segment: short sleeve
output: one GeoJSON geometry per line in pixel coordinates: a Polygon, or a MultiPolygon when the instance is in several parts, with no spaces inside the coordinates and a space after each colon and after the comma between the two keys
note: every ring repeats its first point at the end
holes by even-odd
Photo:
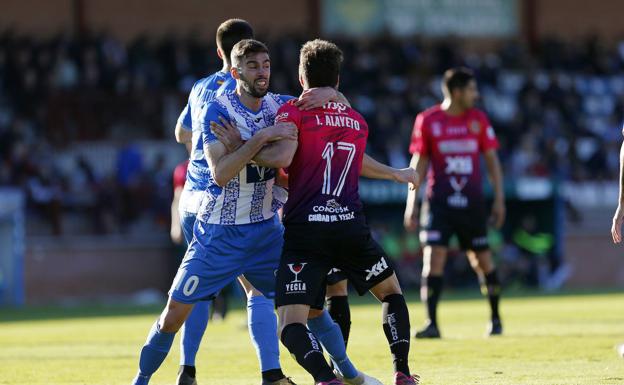
{"type": "Polygon", "coordinates": [[[179,116],[177,122],[184,130],[191,131],[192,129],[192,120],[190,110],[190,103],[189,105],[188,101],[186,105],[179,116]]]}
{"type": "Polygon", "coordinates": [[[192,117],[191,102],[195,96],[195,94],[197,91],[197,87],[199,82],[196,82],[193,86],[191,90],[188,98],[187,103],[180,115],[177,122],[182,128],[188,131],[192,131],[192,117]]]}
{"type": "Polygon", "coordinates": [[[282,103],[286,103],[291,100],[294,99],[295,99],[295,97],[290,95],[281,95],[282,94],[278,95],[278,97],[281,101],[282,103]]]}
{"type": "Polygon", "coordinates": [[[204,148],[205,147],[219,140],[212,131],[210,126],[211,122],[215,122],[221,124],[219,117],[223,117],[229,121],[230,119],[229,115],[217,100],[208,103],[204,103],[201,108],[198,121],[201,128],[204,148]]]}
{"type": "Polygon", "coordinates": [[[228,75],[220,86],[216,91],[216,97],[218,97],[224,94],[229,93],[235,90],[236,88],[236,80],[230,76],[228,75]]]}
{"type": "Polygon", "coordinates": [[[415,120],[409,150],[410,153],[413,154],[417,153],[423,155],[430,155],[429,134],[426,128],[425,119],[423,114],[418,114],[415,120]]]}
{"type": "Polygon", "coordinates": [[[286,122],[291,122],[295,124],[299,128],[301,128],[300,124],[301,122],[301,112],[297,107],[290,103],[284,103],[278,110],[275,119],[275,123],[286,122]]]}
{"type": "Polygon", "coordinates": [[[488,118],[484,113],[480,112],[478,120],[482,128],[480,131],[479,146],[479,150],[483,153],[489,150],[495,150],[499,148],[499,143],[496,136],[495,132],[488,118]]]}

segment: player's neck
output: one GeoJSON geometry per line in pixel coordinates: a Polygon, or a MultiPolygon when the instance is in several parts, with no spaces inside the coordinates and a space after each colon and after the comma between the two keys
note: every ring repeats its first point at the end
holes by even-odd
{"type": "Polygon", "coordinates": [[[240,102],[251,111],[257,111],[261,108],[262,102],[262,98],[257,98],[249,94],[240,88],[242,87],[237,87],[236,92],[240,102]]]}
{"type": "Polygon", "coordinates": [[[229,73],[231,68],[231,66],[227,63],[224,60],[223,65],[223,66],[221,70],[222,73],[229,73]]]}
{"type": "Polygon", "coordinates": [[[462,107],[457,104],[458,103],[453,103],[453,101],[449,99],[444,99],[444,100],[441,104],[441,109],[449,115],[454,116],[459,116],[464,114],[466,110],[462,107]]]}

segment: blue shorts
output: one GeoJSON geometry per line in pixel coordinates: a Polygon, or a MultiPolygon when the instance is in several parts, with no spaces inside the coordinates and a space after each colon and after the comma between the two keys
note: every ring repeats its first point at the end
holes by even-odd
{"type": "Polygon", "coordinates": [[[180,217],[180,222],[187,247],[190,243],[193,238],[193,230],[196,218],[196,214],[184,211],[179,213],[180,217]]]}
{"type": "Polygon", "coordinates": [[[275,215],[273,218],[259,223],[242,225],[223,225],[207,224],[199,220],[195,222],[193,237],[169,292],[170,297],[176,301],[189,304],[213,298],[222,289],[243,273],[248,281],[266,297],[273,298],[275,294],[275,273],[279,265],[283,242],[283,226],[275,215]]]}

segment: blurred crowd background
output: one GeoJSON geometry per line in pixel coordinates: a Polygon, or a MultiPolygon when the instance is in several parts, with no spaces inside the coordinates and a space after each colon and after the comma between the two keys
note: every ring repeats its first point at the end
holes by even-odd
{"type": "MultiPolygon", "coordinates": [[[[154,196],[153,192],[167,190],[173,163],[166,160],[163,151],[147,160],[134,142],[150,140],[172,141],[176,115],[182,108],[194,82],[221,67],[214,43],[190,36],[186,38],[171,36],[155,39],[143,36],[124,44],[110,35],[74,36],[67,34],[41,39],[6,30],[0,37],[0,124],[1,150],[0,184],[17,186],[26,191],[33,208],[58,217],[63,210],[87,208],[101,215],[113,212],[113,218],[100,220],[94,232],[114,231],[143,213],[166,214],[171,196],[154,196]],[[107,141],[116,146],[114,168],[103,167],[97,154],[77,154],[69,164],[60,164],[55,155],[79,143],[89,146],[93,142],[107,141]],[[138,206],[128,201],[136,198],[142,203],[138,206]]],[[[452,40],[428,42],[416,37],[402,39],[386,36],[370,39],[336,39],[346,57],[340,88],[372,126],[368,150],[371,155],[396,167],[405,167],[409,162],[408,145],[415,114],[441,101],[440,76],[444,70],[461,64],[476,70],[482,97],[481,106],[487,111],[501,142],[500,155],[506,176],[516,178],[525,176],[554,177],[578,181],[617,179],[618,151],[624,114],[624,41],[609,46],[595,36],[571,43],[553,39],[544,40],[531,52],[520,41],[509,41],[498,49],[481,54],[463,52],[461,45],[452,40]]],[[[297,79],[298,51],[306,36],[266,39],[270,46],[272,59],[271,89],[275,92],[296,95],[301,91],[297,79]]],[[[59,219],[55,221],[54,232],[62,233],[59,219]]]]}
{"type": "MultiPolygon", "coordinates": [[[[146,13],[143,30],[116,30],[115,18],[103,28],[89,28],[85,8],[105,6],[81,0],[71,2],[74,23],[56,23],[43,33],[26,21],[0,22],[0,187],[17,187],[27,199],[27,237],[59,237],[125,235],[166,237],[169,231],[173,168],[187,156],[183,147],[174,142],[173,129],[194,81],[221,68],[213,37],[218,22],[150,33],[150,15],[174,12],[177,5],[159,0],[146,13]]],[[[399,168],[409,165],[408,146],[415,114],[441,101],[440,76],[449,67],[464,65],[476,71],[481,97],[480,106],[488,113],[501,143],[500,155],[507,183],[514,186],[519,180],[544,181],[556,185],[593,186],[618,180],[618,155],[624,111],[624,39],[615,26],[606,32],[588,21],[573,38],[566,34],[567,23],[561,22],[560,33],[539,31],[555,14],[565,2],[557,0],[493,1],[506,9],[511,5],[518,25],[500,36],[472,36],[468,33],[395,33],[387,28],[375,33],[333,31],[326,9],[348,13],[365,4],[370,8],[390,0],[339,1],[294,1],[295,12],[307,11],[304,25],[295,29],[296,20],[284,21],[282,30],[271,15],[258,15],[237,4],[230,12],[222,11],[223,18],[239,16],[257,25],[258,38],[269,45],[272,59],[271,91],[294,95],[301,93],[297,78],[298,51],[303,42],[319,35],[333,39],[346,54],[339,88],[372,126],[368,150],[373,157],[399,168]]],[[[563,223],[582,221],[583,214],[565,194],[556,193],[552,203],[532,211],[518,204],[505,230],[490,235],[510,280],[531,285],[544,284],[543,274],[552,276],[564,263],[563,223]],[[543,265],[535,256],[547,256],[543,265]]],[[[371,202],[374,228],[389,253],[405,267],[405,281],[418,283],[420,246],[416,234],[404,234],[401,225],[401,198],[385,204],[371,202]]],[[[460,257],[451,280],[461,282],[469,267],[460,257]]],[[[603,13],[624,7],[616,1],[605,1],[603,13]]],[[[179,7],[190,10],[210,5],[184,1],[179,7]]],[[[268,1],[269,9],[278,9],[279,3],[268,1]]],[[[470,3],[493,7],[485,0],[470,3]]],[[[20,16],[19,6],[13,5],[14,16],[20,16]]],[[[127,5],[136,13],[139,5],[127,5]]]]}

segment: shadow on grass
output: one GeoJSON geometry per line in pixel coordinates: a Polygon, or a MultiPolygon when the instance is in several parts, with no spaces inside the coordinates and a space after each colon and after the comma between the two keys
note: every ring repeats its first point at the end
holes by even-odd
{"type": "Polygon", "coordinates": [[[34,321],[57,320],[77,318],[112,317],[146,315],[152,314],[155,318],[162,310],[164,305],[96,305],[84,303],[70,306],[28,306],[20,308],[12,307],[4,308],[0,308],[0,323],[26,321],[34,321]]]}
{"type": "MultiPolygon", "coordinates": [[[[157,316],[162,310],[165,304],[164,300],[161,305],[98,304],[86,303],[68,306],[53,305],[49,306],[28,306],[19,308],[13,307],[0,307],[0,323],[26,321],[34,321],[57,320],[79,318],[110,317],[121,317],[126,316],[149,315],[157,316]]],[[[537,298],[602,295],[615,294],[622,294],[622,289],[592,289],[590,290],[569,290],[552,293],[547,293],[536,290],[509,290],[504,292],[503,298],[537,298]]],[[[482,298],[477,288],[470,288],[447,290],[444,294],[443,301],[458,301],[473,300],[482,298]]],[[[349,300],[351,306],[369,305],[378,303],[370,294],[360,297],[352,291],[349,300]]],[[[230,310],[245,310],[245,300],[236,297],[230,297],[228,303],[230,310]]],[[[419,301],[419,290],[409,290],[405,292],[408,303],[414,303],[419,301]]]]}

